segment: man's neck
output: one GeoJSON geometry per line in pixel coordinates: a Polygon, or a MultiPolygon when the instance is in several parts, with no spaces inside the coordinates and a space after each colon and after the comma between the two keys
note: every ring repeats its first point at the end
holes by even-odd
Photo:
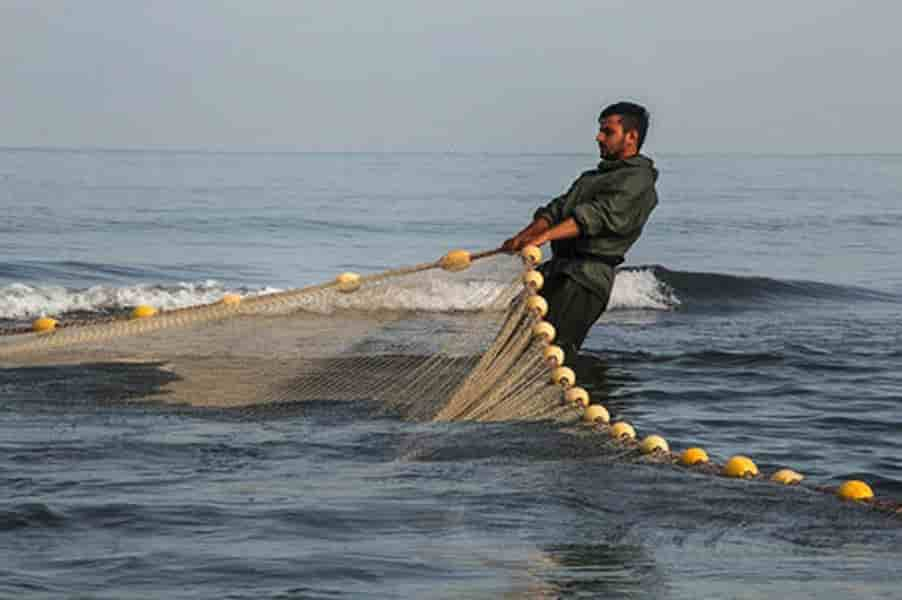
{"type": "Polygon", "coordinates": [[[634,151],[631,153],[624,153],[618,156],[607,158],[609,157],[602,157],[602,161],[612,161],[610,162],[625,160],[639,155],[639,151],[634,151]]]}
{"type": "Polygon", "coordinates": [[[620,160],[626,160],[633,157],[637,156],[639,154],[638,150],[634,150],[628,153],[625,152],[619,159],[620,160]]]}

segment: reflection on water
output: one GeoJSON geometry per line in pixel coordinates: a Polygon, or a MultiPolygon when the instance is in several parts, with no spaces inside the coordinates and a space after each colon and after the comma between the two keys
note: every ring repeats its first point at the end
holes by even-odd
{"type": "Polygon", "coordinates": [[[545,577],[558,593],[571,596],[618,598],[649,597],[662,587],[662,578],[657,568],[652,554],[641,546],[632,544],[564,544],[545,547],[549,560],[557,567],[546,571],[545,577]]]}

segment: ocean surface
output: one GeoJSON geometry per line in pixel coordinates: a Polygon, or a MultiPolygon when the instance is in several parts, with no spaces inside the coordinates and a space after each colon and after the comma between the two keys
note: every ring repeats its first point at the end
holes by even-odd
{"type": "MultiPolygon", "coordinates": [[[[712,477],[678,468],[581,453],[568,433],[543,424],[418,423],[377,415],[359,407],[243,412],[146,404],[72,403],[64,390],[14,387],[0,368],[0,598],[557,598],[902,598],[902,518],[813,491],[854,477],[870,482],[878,498],[902,500],[902,156],[654,155],[659,169],[659,206],[619,275],[610,310],[594,328],[583,350],[581,384],[641,432],[662,434],[677,449],[699,444],[720,461],[736,453],[751,456],[765,472],[787,465],[807,475],[806,485],[795,488],[712,477]]],[[[0,328],[17,328],[39,315],[103,316],[144,303],[170,309],[218,300],[227,291],[254,293],[319,283],[347,270],[369,273],[435,259],[451,248],[491,249],[528,222],[534,211],[597,161],[586,155],[326,154],[0,149],[0,328]]],[[[418,311],[446,310],[423,297],[418,311]]]]}

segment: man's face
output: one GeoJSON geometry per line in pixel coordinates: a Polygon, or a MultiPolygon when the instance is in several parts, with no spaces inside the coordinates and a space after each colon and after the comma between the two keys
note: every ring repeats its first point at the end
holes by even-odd
{"type": "Polygon", "coordinates": [[[627,135],[624,133],[621,115],[611,115],[601,120],[599,128],[599,132],[596,137],[599,147],[601,159],[614,160],[624,158],[627,150],[627,135]]]}

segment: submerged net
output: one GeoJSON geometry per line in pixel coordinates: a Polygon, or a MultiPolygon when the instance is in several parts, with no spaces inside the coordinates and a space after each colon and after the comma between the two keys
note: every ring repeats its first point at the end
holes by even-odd
{"type": "MultiPolygon", "coordinates": [[[[528,247],[522,260],[493,251],[474,255],[457,250],[434,262],[365,276],[344,273],[331,282],[273,294],[224,297],[221,302],[158,313],[141,318],[108,318],[57,323],[40,318],[34,325],[45,332],[6,330],[0,336],[0,389],[6,395],[98,402],[160,401],[201,407],[236,408],[288,405],[302,408],[307,403],[369,402],[379,410],[417,420],[452,421],[550,421],[569,424],[582,418],[591,431],[608,435],[579,437],[616,460],[679,464],[700,472],[798,485],[803,476],[785,468],[767,477],[745,456],[735,456],[723,465],[716,464],[698,447],[672,453],[665,439],[653,434],[638,442],[634,428],[627,422],[609,423],[609,413],[577,385],[560,349],[553,345],[554,329],[542,319],[547,306],[537,292],[542,286],[541,275],[531,268],[542,258],[538,248],[528,247]]],[[[875,499],[865,483],[851,480],[838,488],[816,486],[812,489],[862,501],[890,513],[902,515],[902,502],[875,499]]]]}
{"type": "Polygon", "coordinates": [[[124,318],[62,323],[50,332],[0,336],[0,365],[14,381],[63,388],[74,394],[87,394],[97,401],[153,400],[218,408],[318,401],[371,401],[381,408],[416,420],[573,420],[580,414],[579,405],[563,403],[563,388],[551,380],[557,362],[545,359],[551,336],[532,333],[542,315],[529,300],[536,291],[521,283],[533,263],[492,252],[472,256],[455,251],[438,261],[361,277],[348,274],[328,283],[272,294],[228,298],[214,304],[162,312],[147,318],[124,318]]]}

